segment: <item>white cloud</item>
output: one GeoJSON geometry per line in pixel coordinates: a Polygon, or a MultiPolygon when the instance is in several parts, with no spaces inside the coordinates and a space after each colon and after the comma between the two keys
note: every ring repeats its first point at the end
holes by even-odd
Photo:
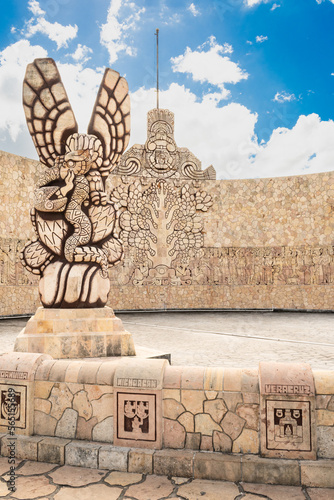
{"type": "Polygon", "coordinates": [[[199,11],[194,4],[195,3],[191,3],[188,8],[188,9],[195,17],[199,15],[200,13],[199,11]]]}
{"type": "Polygon", "coordinates": [[[258,177],[262,177],[295,175],[328,171],[333,170],[334,158],[334,147],[333,143],[334,129],[334,123],[332,120],[326,121],[321,121],[320,117],[316,114],[307,115],[300,116],[296,124],[292,129],[282,128],[278,128],[274,130],[269,141],[265,146],[261,147],[254,160],[251,169],[256,171],[258,177]]]}
{"type": "Polygon", "coordinates": [[[40,45],[32,46],[28,40],[21,40],[5,48],[0,54],[0,129],[2,133],[6,133],[12,141],[16,141],[20,133],[25,128],[25,119],[21,100],[22,90],[22,84],[27,64],[39,57],[47,57],[47,52],[40,45]]]}
{"type": "Polygon", "coordinates": [[[73,58],[76,62],[79,62],[83,64],[88,61],[91,57],[88,55],[93,53],[92,49],[84,45],[78,44],[77,48],[73,54],[68,54],[68,56],[73,58]]]}
{"type": "Polygon", "coordinates": [[[211,36],[208,42],[207,42],[194,51],[187,47],[185,53],[171,59],[173,72],[190,73],[194,81],[198,81],[202,83],[207,82],[218,87],[221,91],[222,99],[228,97],[229,93],[225,88],[225,83],[230,83],[235,84],[243,79],[248,79],[248,74],[240,68],[238,64],[232,61],[226,54],[232,54],[233,50],[232,46],[228,44],[220,45],[217,43],[215,37],[211,36]],[[204,50],[207,46],[209,50],[204,50]]]}
{"type": "Polygon", "coordinates": [[[136,54],[136,50],[134,46],[129,43],[128,33],[134,30],[138,25],[141,15],[145,12],[145,8],[138,8],[135,3],[130,0],[111,0],[108,11],[106,23],[101,26],[100,35],[101,44],[106,47],[109,53],[109,63],[112,64],[118,59],[118,55],[120,52],[124,52],[128,55],[133,56],[136,54]]]}
{"type": "Polygon", "coordinates": [[[68,46],[68,42],[73,39],[77,36],[78,28],[75,24],[75,26],[70,25],[64,26],[56,22],[52,23],[48,22],[44,17],[40,17],[35,21],[29,22],[27,26],[26,36],[29,37],[39,33],[46,35],[50,40],[54,41],[57,45],[57,49],[68,46]]]}
{"type": "Polygon", "coordinates": [[[276,9],[281,7],[282,6],[276,3],[275,2],[271,8],[271,11],[277,10],[276,9]]]}
{"type": "Polygon", "coordinates": [[[28,9],[32,12],[33,16],[26,24],[26,28],[20,32],[28,38],[39,33],[45,35],[57,44],[57,49],[68,46],[68,42],[77,37],[78,27],[70,25],[65,26],[60,24],[57,22],[51,23],[45,19],[46,12],[42,10],[37,0],[29,0],[28,5],[28,9]]]}
{"type": "Polygon", "coordinates": [[[263,42],[268,40],[268,36],[260,35],[261,36],[256,36],[256,42],[259,43],[263,43],[263,42]]]}
{"type": "Polygon", "coordinates": [[[43,10],[42,10],[37,0],[29,0],[28,3],[28,9],[32,12],[34,16],[43,16],[47,13],[43,10]]]}
{"type": "Polygon", "coordinates": [[[273,100],[274,101],[282,103],[285,102],[290,102],[296,100],[296,96],[294,94],[290,94],[284,91],[280,92],[277,92],[273,100]]]}
{"type": "MultiPolygon", "coordinates": [[[[179,147],[187,147],[201,160],[203,169],[213,163],[219,178],[243,178],[283,176],[328,171],[333,170],[334,158],[334,121],[323,121],[315,114],[300,117],[295,126],[290,129],[281,127],[275,129],[267,143],[259,144],[254,131],[257,121],[257,114],[252,112],[244,106],[236,103],[230,103],[224,106],[220,106],[220,94],[211,93],[200,99],[188,89],[175,83],[159,94],[161,107],[169,109],[175,113],[175,138],[179,147]]],[[[21,88],[26,64],[38,57],[47,57],[46,51],[42,47],[30,45],[29,41],[25,40],[8,47],[0,53],[0,108],[2,112],[0,116],[0,148],[20,155],[37,158],[25,122],[21,101],[21,88]]],[[[81,132],[86,131],[103,72],[102,68],[95,70],[88,68],[83,69],[81,64],[65,64],[57,63],[81,132]]],[[[146,112],[155,106],[155,90],[142,88],[131,94],[132,120],[130,145],[136,143],[144,144],[146,140],[146,112]]]]}
{"type": "Polygon", "coordinates": [[[262,3],[267,3],[271,0],[244,0],[245,5],[249,7],[253,7],[262,3]]]}

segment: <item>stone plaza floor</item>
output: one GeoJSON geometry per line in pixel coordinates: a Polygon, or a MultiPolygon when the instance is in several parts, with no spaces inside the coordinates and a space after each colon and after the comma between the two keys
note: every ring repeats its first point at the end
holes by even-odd
{"type": "MultiPolygon", "coordinates": [[[[137,312],[116,314],[123,322],[125,329],[132,333],[135,345],[156,350],[165,353],[171,353],[173,365],[221,366],[238,367],[257,367],[260,361],[281,362],[308,362],[313,369],[327,369],[334,370],[334,313],[272,312],[164,312],[144,313],[137,312]]],[[[0,352],[7,352],[13,349],[16,337],[29,318],[0,319],[0,352]]]]}
{"type": "MultiPolygon", "coordinates": [[[[133,334],[135,345],[171,354],[173,365],[256,367],[260,361],[307,362],[315,369],[334,369],[333,313],[245,312],[191,312],[141,313],[118,313],[127,330],[133,334]]],[[[35,499],[74,500],[112,499],[160,500],[164,499],[215,500],[334,500],[334,489],[327,489],[225,482],[128,473],[23,461],[17,463],[16,493],[9,493],[6,482],[8,478],[8,458],[0,458],[0,498],[11,498],[21,500],[35,499]]],[[[7,352],[13,349],[16,336],[25,325],[28,318],[0,319],[0,352],[7,352]]]]}
{"type": "Polygon", "coordinates": [[[24,461],[16,463],[16,491],[12,493],[8,489],[6,482],[9,478],[8,473],[8,458],[0,458],[0,498],[24,500],[36,499],[45,500],[119,500],[123,499],[144,500],[178,499],[189,500],[317,500],[334,500],[334,489],[304,488],[299,487],[225,482],[138,474],[85,468],[69,466],[57,466],[53,464],[24,461]]]}

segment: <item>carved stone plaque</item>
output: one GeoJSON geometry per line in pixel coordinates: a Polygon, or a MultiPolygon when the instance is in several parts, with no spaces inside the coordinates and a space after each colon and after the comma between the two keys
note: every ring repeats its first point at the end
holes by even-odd
{"type": "Polygon", "coordinates": [[[310,402],[307,401],[303,402],[298,401],[266,400],[266,416],[267,422],[266,445],[267,449],[272,450],[288,450],[311,451],[312,447],[311,442],[310,413],[310,402]]]}
{"type": "Polygon", "coordinates": [[[143,360],[139,363],[136,359],[124,359],[117,366],[114,377],[114,444],[117,446],[124,446],[161,449],[162,445],[162,385],[164,370],[168,362],[164,359],[149,359],[143,360]]]}
{"type": "Polygon", "coordinates": [[[10,420],[12,426],[18,429],[26,429],[26,415],[27,393],[27,387],[18,385],[12,386],[0,384],[0,425],[3,426],[8,427],[10,420]],[[14,421],[16,425],[12,425],[14,421]]]}
{"type": "Polygon", "coordinates": [[[140,394],[118,393],[117,396],[118,400],[117,403],[118,414],[117,425],[117,437],[121,439],[148,441],[156,441],[156,395],[152,394],[140,394]]]}
{"type": "Polygon", "coordinates": [[[162,443],[161,426],[161,391],[136,391],[115,389],[115,403],[114,444],[117,446],[129,446],[149,448],[160,449],[162,443]]]}
{"type": "Polygon", "coordinates": [[[315,407],[315,389],[312,371],[309,365],[302,363],[295,364],[275,363],[260,363],[259,374],[260,378],[261,432],[261,455],[268,457],[278,457],[296,459],[316,459],[315,407]]]}

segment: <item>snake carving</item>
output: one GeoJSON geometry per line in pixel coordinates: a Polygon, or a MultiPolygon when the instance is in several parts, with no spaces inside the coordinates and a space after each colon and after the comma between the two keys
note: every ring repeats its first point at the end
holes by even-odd
{"type": "Polygon", "coordinates": [[[87,134],[78,134],[78,127],[55,62],[49,58],[36,60],[27,66],[23,87],[23,104],[28,127],[40,160],[48,168],[37,181],[31,217],[37,238],[26,245],[21,254],[22,262],[29,271],[41,275],[39,291],[44,307],[102,307],[106,302],[110,286],[108,275],[108,266],[116,265],[123,257],[122,243],[114,234],[117,214],[105,191],[105,182],[108,175],[116,166],[121,155],[128,145],[130,131],[130,102],[127,82],[115,71],[106,68],[98,93],[87,134]]]}

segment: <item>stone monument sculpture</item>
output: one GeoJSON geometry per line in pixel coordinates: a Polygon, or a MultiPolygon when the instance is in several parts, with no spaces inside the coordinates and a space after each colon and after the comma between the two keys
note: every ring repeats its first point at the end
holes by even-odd
{"type": "Polygon", "coordinates": [[[116,264],[121,260],[123,252],[122,243],[114,234],[117,217],[115,207],[107,198],[105,190],[105,180],[118,161],[128,144],[130,132],[130,103],[127,81],[115,71],[106,68],[98,93],[87,134],[78,133],[78,127],[55,62],[49,58],[36,60],[27,67],[23,87],[23,104],[28,127],[40,159],[47,169],[38,180],[34,195],[34,205],[31,211],[31,218],[37,238],[26,245],[22,252],[22,262],[28,270],[41,276],[39,287],[40,296],[43,306],[28,323],[17,339],[15,351],[46,352],[57,357],[77,357],[125,354],[135,354],[131,336],[124,331],[121,323],[114,315],[110,308],[105,307],[110,287],[108,267],[116,264]],[[111,338],[114,332],[121,332],[122,339],[111,338]],[[62,325],[57,324],[61,318],[66,322],[62,325]],[[34,342],[27,342],[29,335],[34,342]],[[84,318],[83,324],[77,325],[84,318]]]}
{"type": "Polygon", "coordinates": [[[116,218],[115,208],[107,199],[105,188],[105,180],[128,144],[130,131],[130,104],[127,81],[114,71],[106,68],[86,134],[79,134],[77,124],[55,62],[51,59],[37,59],[27,67],[23,88],[23,101],[27,124],[41,162],[48,168],[39,179],[34,194],[34,206],[31,211],[31,218],[38,239],[26,246],[22,253],[22,261],[28,270],[41,275],[40,286],[41,301],[45,307],[100,307],[105,305],[109,291],[108,266],[118,263],[122,256],[122,244],[113,234],[116,218]]]}

